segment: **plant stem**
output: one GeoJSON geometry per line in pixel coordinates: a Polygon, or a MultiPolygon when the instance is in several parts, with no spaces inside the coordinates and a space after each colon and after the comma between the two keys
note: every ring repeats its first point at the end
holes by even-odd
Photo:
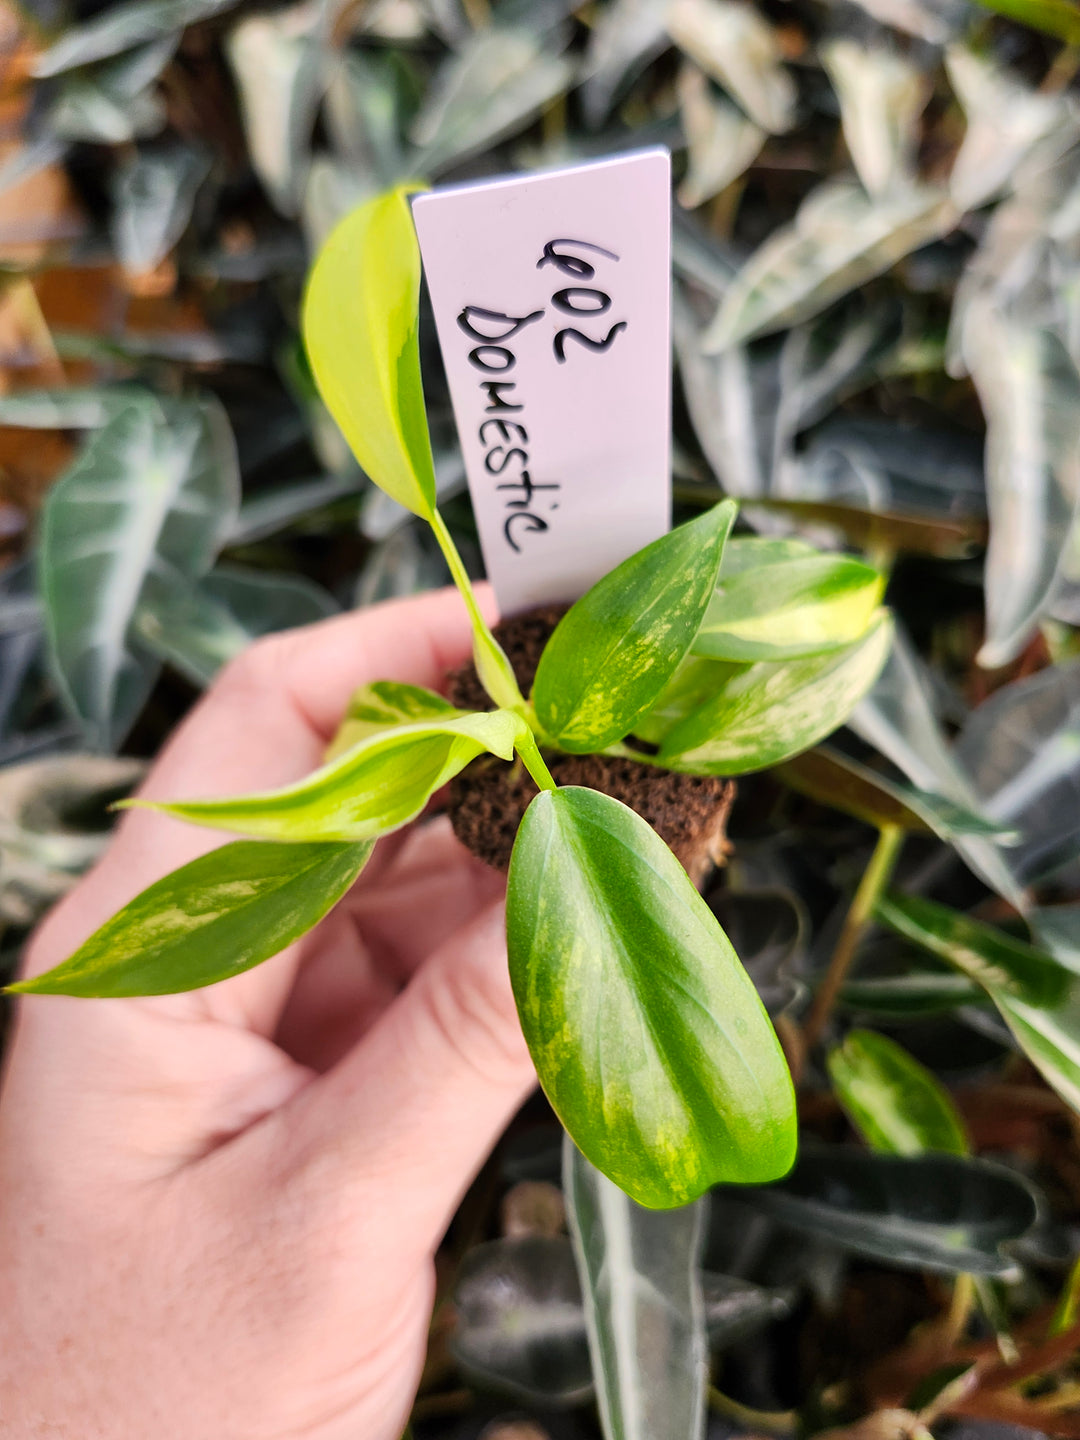
{"type": "Polygon", "coordinates": [[[496,705],[525,716],[526,704],[509,661],[488,626],[478,606],[467,571],[441,514],[435,509],[429,522],[455,583],[466,605],[472,625],[474,638],[474,659],[481,683],[496,705]]]}
{"type": "Polygon", "coordinates": [[[804,1029],[804,1038],[807,1051],[818,1041],[827,1023],[864,931],[869,922],[875,905],[889,882],[904,836],[903,828],[894,824],[881,827],[877,843],[846,916],[824,980],[818,990],[804,1029]]]}
{"type": "Polygon", "coordinates": [[[539,751],[535,738],[530,729],[524,737],[515,741],[515,748],[530,776],[541,790],[555,791],[558,787],[539,751]]]}

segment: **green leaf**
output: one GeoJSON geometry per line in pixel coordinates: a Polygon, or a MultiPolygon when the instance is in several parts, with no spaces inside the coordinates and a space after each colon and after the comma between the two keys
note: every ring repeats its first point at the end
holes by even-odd
{"type": "Polygon", "coordinates": [[[589,590],[562,619],[543,652],[534,682],[533,701],[541,727],[560,747],[575,754],[598,751],[627,735],[659,696],[690,649],[714,590],[724,545],[737,511],[733,502],[725,501],[690,523],[677,528],[630,557],[589,590]]]}
{"type": "Polygon", "coordinates": [[[871,1030],[853,1030],[827,1057],[828,1072],[839,1100],[855,1127],[874,1150],[887,1154],[916,1155],[929,1151],[965,1155],[970,1149],[964,1125],[950,1097],[934,1076],[896,1042],[871,1030]]]}
{"type": "Polygon", "coordinates": [[[83,24],[68,28],[56,42],[35,59],[32,73],[38,77],[51,76],[131,49],[141,44],[177,34],[187,26],[231,8],[237,0],[128,0],[128,2],[111,6],[83,24]]]}
{"type": "Polygon", "coordinates": [[[721,193],[755,161],[767,138],[766,132],[716,90],[704,73],[688,61],[681,67],[677,83],[681,122],[687,145],[687,172],[677,192],[680,204],[686,208],[694,208],[721,193]]]}
{"type": "Polygon", "coordinates": [[[1080,46],[1080,8],[1070,0],[976,0],[980,4],[992,11],[1031,28],[1062,40],[1069,46],[1080,46]]]}
{"type": "Polygon", "coordinates": [[[884,664],[892,638],[892,623],[887,613],[882,613],[863,638],[839,650],[797,660],[777,662],[758,661],[733,673],[711,697],[672,728],[662,743],[658,759],[671,768],[718,775],[737,774],[774,765],[817,743],[846,720],[852,709],[870,688],[884,664]]]}
{"type": "Polygon", "coordinates": [[[840,1000],[845,1009],[888,1018],[896,1017],[905,1018],[948,1013],[959,1007],[989,1003],[984,991],[964,976],[947,971],[907,968],[904,973],[863,979],[853,979],[846,982],[840,993],[840,1000]]]}
{"type": "Polygon", "coordinates": [[[480,754],[489,751],[508,761],[512,758],[515,739],[523,733],[524,722],[508,711],[459,715],[410,725],[373,735],[301,781],[276,791],[218,800],[170,802],[129,802],[205,826],[280,841],[355,841],[371,839],[405,825],[419,814],[432,794],[480,754]]]}
{"type": "Polygon", "coordinates": [[[659,746],[676,725],[722,691],[729,682],[749,669],[748,663],[714,661],[691,655],[684,660],[649,710],[635,724],[633,733],[637,738],[659,746]]]}
{"type": "Polygon", "coordinates": [[[271,958],[318,923],[354,882],[372,851],[372,844],[273,844],[240,840],[226,845],[178,869],[146,889],[95,932],[72,956],[45,974],[7,987],[16,992],[112,997],[178,993],[218,982],[271,958]]]}
{"type": "Polygon", "coordinates": [[[942,795],[896,783],[828,746],[819,746],[775,767],[776,777],[795,791],[880,828],[886,825],[898,825],[907,830],[931,832],[948,841],[961,836],[993,837],[1003,844],[1016,840],[1018,832],[942,795]]]}
{"type": "Polygon", "coordinates": [[[738,1195],[764,1214],[801,1233],[812,1235],[850,1252],[904,1268],[948,1274],[1015,1276],[1018,1267],[1000,1248],[1024,1234],[1037,1219],[1037,1199],[1031,1187],[1013,1171],[987,1161],[942,1154],[906,1157],[857,1152],[846,1147],[817,1146],[803,1150],[794,1171],[780,1184],[738,1195]]]}
{"type": "Polygon", "coordinates": [[[341,221],[322,248],[309,279],[303,305],[302,326],[311,366],[321,395],[363,469],[390,496],[411,511],[430,520],[436,499],[433,463],[425,414],[418,350],[418,312],[421,263],[405,187],[364,202],[341,221]]]}
{"type": "Polygon", "coordinates": [[[563,1182],[568,1222],[582,1286],[590,1355],[603,1431],[608,1440],[690,1440],[703,1432],[708,1355],[700,1269],[707,1201],[662,1212],[641,1207],[596,1169],[567,1136],[564,1143],[563,1182]]]}
{"type": "Polygon", "coordinates": [[[339,729],[325,756],[329,761],[370,736],[398,726],[426,720],[447,718],[461,714],[442,696],[426,688],[392,681],[378,681],[361,687],[352,695],[339,729]]]}
{"type": "Polygon", "coordinates": [[[844,139],[859,177],[869,194],[879,195],[911,185],[916,178],[920,117],[934,86],[928,74],[918,65],[889,45],[835,38],[822,47],[821,58],[839,100],[844,139]]]}
{"type": "Polygon", "coordinates": [[[23,390],[0,397],[0,426],[51,429],[97,429],[135,402],[150,400],[150,394],[141,387],[129,384],[79,386],[23,390]]]}
{"type": "Polygon", "coordinates": [[[783,58],[776,32],[755,7],[729,0],[673,0],[666,17],[669,32],[676,45],[734,97],[749,117],[763,129],[778,134],[790,129],[794,121],[797,93],[794,81],[782,62],[783,58]]]}
{"type": "Polygon", "coordinates": [[[647,823],[621,803],[588,788],[566,787],[534,798],[519,829],[509,872],[507,926],[510,971],[522,1025],[542,1085],[564,1125],[587,1158],[638,1203],[660,1209],[685,1204],[722,1179],[747,1182],[776,1178],[791,1165],[796,1141],[793,1090],[784,1057],[757,992],[715,919],[672,854],[647,823]]]}
{"type": "Polygon", "coordinates": [[[1050,1084],[1073,1109],[1080,1111],[1080,976],[1062,967],[1049,955],[992,927],[923,897],[892,895],[880,900],[874,914],[882,923],[945,961],[982,986],[993,1001],[1022,1050],[1050,1084]]]}
{"type": "Polygon", "coordinates": [[[167,413],[151,401],[129,405],[94,434],[69,471],[51,489],[44,505],[39,572],[50,648],[68,703],[97,745],[116,744],[142,704],[155,673],[129,645],[132,624],[140,605],[164,605],[207,572],[235,517],[239,486],[234,448],[227,420],[216,402],[171,407],[167,413]]]}
{"type": "Polygon", "coordinates": [[[780,660],[824,652],[858,640],[866,631],[878,607],[884,587],[884,577],[873,567],[848,557],[818,555],[763,564],[720,579],[692,648],[694,654],[722,660],[780,660]]]}
{"type": "Polygon", "coordinates": [[[187,146],[173,146],[140,150],[119,163],[111,179],[112,212],[110,226],[115,250],[123,268],[135,274],[153,270],[168,254],[179,240],[190,222],[198,189],[209,173],[211,161],[207,153],[187,146]]]}

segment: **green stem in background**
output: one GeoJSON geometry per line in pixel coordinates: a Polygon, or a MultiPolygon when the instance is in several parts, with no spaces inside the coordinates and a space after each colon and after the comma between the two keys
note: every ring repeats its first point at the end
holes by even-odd
{"type": "Polygon", "coordinates": [[[1075,1326],[1080,1315],[1080,1257],[1072,1266],[1051,1321],[1048,1333],[1051,1338],[1061,1335],[1075,1326]]]}
{"type": "Polygon", "coordinates": [[[855,954],[859,942],[869,922],[876,904],[889,882],[904,838],[904,829],[895,825],[886,825],[881,828],[876,846],[860,882],[845,919],[825,977],[817,992],[804,1029],[804,1043],[807,1053],[821,1037],[855,954]]]}
{"type": "Polygon", "coordinates": [[[478,606],[469,576],[444,520],[437,510],[433,510],[429,522],[455,583],[468,609],[474,636],[474,659],[481,683],[497,706],[525,716],[526,704],[509,661],[487,624],[478,606]]]}
{"type": "Polygon", "coordinates": [[[555,791],[558,787],[541,754],[531,730],[526,730],[525,734],[515,742],[515,749],[531,777],[541,790],[555,791]]]}

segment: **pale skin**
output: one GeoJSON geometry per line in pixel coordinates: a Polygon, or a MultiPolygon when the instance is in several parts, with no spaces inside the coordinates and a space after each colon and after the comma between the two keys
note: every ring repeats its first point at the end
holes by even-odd
{"type": "MultiPolygon", "coordinates": [[[[20,1003],[0,1096],[0,1433],[15,1440],[398,1440],[406,1423],[424,1356],[433,1296],[433,1253],[466,1187],[536,1079],[515,1016],[503,938],[503,881],[460,847],[442,819],[383,840],[351,895],[316,931],[265,965],[198,992],[148,999],[102,1001],[28,995],[20,1003]]],[[[168,744],[141,791],[150,798],[214,796],[278,786],[316,767],[355,686],[384,677],[434,687],[471,652],[466,611],[452,591],[366,610],[258,643],[228,669],[168,744]]],[[[102,862],[45,921],[28,950],[27,974],[50,968],[143,887],[226,838],[146,811],[127,814],[102,862]]]]}

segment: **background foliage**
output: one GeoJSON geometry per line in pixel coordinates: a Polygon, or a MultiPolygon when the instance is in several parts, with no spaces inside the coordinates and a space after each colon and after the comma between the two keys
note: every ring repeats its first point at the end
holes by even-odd
{"type": "MultiPolygon", "coordinates": [[[[701,1252],[714,1433],[807,1434],[856,1422],[860,1436],[983,1431],[991,1422],[1080,1435],[1076,1257],[1080,1244],[1080,819],[1080,97],[1080,11],[1068,0],[762,0],[313,0],[268,11],[232,0],[130,0],[111,6],[31,0],[0,15],[0,906],[3,966],[12,966],[26,930],[101,848],[107,802],[125,791],[198,691],[254,635],[448,579],[422,524],[369,486],[316,397],[297,338],[300,290],[312,250],[356,200],[406,178],[445,181],[563,162],[660,141],[675,155],[676,496],[686,516],[725,493],[741,499],[743,528],[851,550],[888,569],[898,637],[884,677],[831,746],[740,782],[728,871],[708,896],[776,1020],[802,1082],[803,1157],[790,1180],[755,1192],[720,1191],[685,1215],[701,1252]]],[[[558,1135],[540,1102],[518,1119],[451,1229],[415,1437],[597,1434],[586,1334],[605,1304],[645,1305],[639,1364],[597,1377],[608,1421],[669,1395],[649,1434],[679,1440],[698,1421],[684,1412],[693,1300],[652,1242],[648,1218],[569,1171],[576,1233],[597,1283],[583,1303],[564,1222],[558,1135]],[[590,1216],[603,1209],[622,1261],[590,1251],[590,1216]]],[[[479,558],[431,326],[421,335],[440,504],[474,569],[479,558]]]]}

